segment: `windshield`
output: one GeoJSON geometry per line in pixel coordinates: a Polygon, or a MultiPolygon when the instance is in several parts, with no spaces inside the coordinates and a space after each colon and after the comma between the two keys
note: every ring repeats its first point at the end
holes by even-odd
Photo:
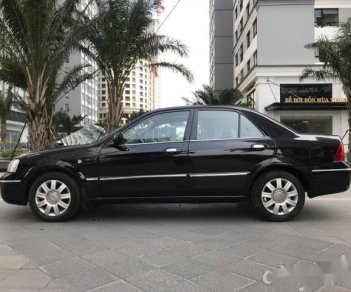
{"type": "Polygon", "coordinates": [[[104,136],[104,129],[101,127],[94,125],[90,125],[92,126],[85,126],[73,133],[57,141],[59,145],[67,146],[76,145],[81,145],[91,143],[101,139],[102,136],[104,136]]]}

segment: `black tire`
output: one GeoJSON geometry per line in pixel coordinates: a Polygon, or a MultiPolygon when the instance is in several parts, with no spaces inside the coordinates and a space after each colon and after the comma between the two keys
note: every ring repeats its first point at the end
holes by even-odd
{"type": "MultiPolygon", "coordinates": [[[[271,171],[262,174],[254,183],[251,193],[251,200],[254,211],[259,217],[268,221],[279,222],[289,221],[300,213],[305,203],[305,192],[303,186],[298,178],[289,172],[281,171],[271,171]],[[283,189],[285,190],[281,185],[288,181],[293,185],[284,193],[283,189]],[[284,200],[288,194],[291,195],[296,192],[298,193],[287,200],[289,201],[284,200]],[[280,179],[281,183],[280,188],[276,184],[280,179]],[[270,188],[273,186],[277,188],[273,192],[270,188]],[[270,192],[275,195],[270,198],[269,197],[270,192]],[[278,211],[272,209],[277,205],[278,211]],[[282,204],[281,205],[279,199],[283,200],[282,204]],[[295,206],[289,203],[296,203],[295,206]],[[283,205],[285,205],[285,210],[283,210],[283,205]],[[271,183],[269,187],[266,184],[271,183]],[[289,213],[285,213],[287,209],[289,213]],[[267,207],[265,207],[264,202],[265,202],[267,207]],[[268,206],[273,203],[273,206],[268,206]],[[281,189],[283,193],[279,192],[281,189]],[[268,191],[268,197],[266,197],[268,191]],[[289,208],[292,208],[290,212],[289,208]]],[[[286,184],[284,185],[287,187],[290,185],[286,184]]]]}
{"type": "Polygon", "coordinates": [[[32,185],[29,192],[29,204],[31,209],[34,214],[42,220],[50,222],[59,222],[66,221],[72,218],[78,212],[81,207],[81,196],[78,184],[71,178],[67,175],[63,173],[57,172],[52,172],[50,173],[44,174],[37,178],[32,185]],[[46,182],[53,181],[51,180],[55,180],[59,186],[64,186],[63,192],[66,192],[62,195],[71,196],[69,198],[62,200],[68,207],[64,208],[65,207],[57,206],[57,207],[61,213],[57,215],[51,213],[55,213],[53,205],[47,204],[45,205],[50,205],[51,214],[48,215],[43,212],[38,205],[38,201],[44,199],[36,196],[38,190],[42,191],[44,190],[41,186],[46,182]]]}

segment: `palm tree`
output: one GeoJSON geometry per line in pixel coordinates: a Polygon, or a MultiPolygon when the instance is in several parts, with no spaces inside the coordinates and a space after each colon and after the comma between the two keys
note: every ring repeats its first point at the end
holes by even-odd
{"type": "Polygon", "coordinates": [[[0,91],[0,128],[1,126],[0,134],[0,138],[1,142],[5,142],[6,140],[6,120],[8,119],[9,113],[10,113],[13,101],[13,96],[11,92],[11,87],[10,87],[6,96],[0,91]]]}
{"type": "MultiPolygon", "coordinates": [[[[308,78],[312,78],[318,80],[335,79],[340,80],[343,86],[343,89],[346,95],[348,103],[348,117],[349,129],[351,129],[351,106],[350,108],[351,100],[351,18],[349,18],[347,22],[341,25],[337,35],[333,40],[323,36],[313,43],[306,45],[306,48],[313,49],[319,52],[320,59],[324,62],[322,68],[306,68],[300,78],[302,80],[308,78]]],[[[349,159],[351,154],[351,133],[349,130],[349,149],[348,147],[349,159]]]]}
{"type": "Polygon", "coordinates": [[[86,29],[81,21],[83,12],[78,10],[81,0],[64,0],[59,6],[56,0],[8,0],[0,0],[0,42],[3,46],[0,58],[0,80],[25,90],[25,95],[20,103],[24,106],[29,122],[29,134],[31,149],[36,150],[50,147],[53,141],[52,132],[52,119],[55,102],[86,79],[91,78],[92,74],[83,74],[82,69],[86,66],[77,66],[67,71],[63,70],[63,65],[72,51],[80,46],[83,34],[86,29]]]}
{"type": "Polygon", "coordinates": [[[187,104],[204,105],[235,105],[239,100],[243,98],[242,93],[237,89],[225,89],[220,91],[216,91],[211,87],[207,85],[203,85],[203,88],[194,92],[194,97],[191,99],[187,98],[183,98],[187,104]]]}
{"type": "Polygon", "coordinates": [[[57,131],[58,131],[60,127],[67,135],[70,135],[74,129],[75,126],[81,122],[84,118],[83,116],[79,115],[73,115],[72,118],[69,114],[69,110],[63,111],[61,108],[60,111],[56,112],[53,118],[53,121],[57,131]]]}
{"type": "Polygon", "coordinates": [[[160,0],[96,0],[99,10],[99,15],[89,21],[89,34],[87,39],[92,45],[93,49],[82,48],[84,52],[94,58],[107,82],[108,96],[108,110],[106,123],[108,132],[118,126],[123,114],[123,107],[121,102],[125,86],[125,83],[131,72],[139,60],[147,60],[154,69],[158,67],[169,68],[184,75],[190,82],[192,79],[192,75],[190,71],[181,64],[166,62],[155,62],[159,53],[169,52],[173,52],[180,56],[187,56],[187,48],[179,41],[150,31],[150,28],[153,24],[153,15],[160,6],[160,0]]]}

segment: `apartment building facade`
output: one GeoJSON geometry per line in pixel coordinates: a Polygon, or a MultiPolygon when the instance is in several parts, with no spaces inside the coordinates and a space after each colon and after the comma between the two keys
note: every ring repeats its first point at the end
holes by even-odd
{"type": "MultiPolygon", "coordinates": [[[[334,80],[317,81],[312,79],[300,80],[300,76],[306,67],[321,68],[322,64],[316,51],[304,48],[306,44],[312,43],[322,35],[331,38],[335,36],[341,22],[345,22],[351,15],[351,1],[345,0],[233,0],[233,44],[232,51],[234,63],[234,86],[240,89],[246,98],[242,102],[250,105],[257,110],[270,116],[302,133],[332,134],[342,136],[348,131],[346,97],[339,82],[334,80]]],[[[348,143],[347,134],[343,142],[348,143]]]]}
{"type": "Polygon", "coordinates": [[[229,88],[233,88],[233,72],[234,74],[233,65],[233,58],[232,54],[233,42],[233,0],[210,0],[210,53],[210,86],[215,90],[221,90],[229,88]]]}
{"type": "MultiPolygon", "coordinates": [[[[92,125],[98,123],[98,77],[96,73],[92,79],[86,80],[73,90],[59,100],[55,107],[56,112],[61,109],[68,110],[70,115],[80,115],[86,118],[81,123],[84,125],[92,125]]],[[[95,61],[84,53],[79,51],[74,51],[66,61],[63,68],[66,71],[80,65],[84,65],[88,66],[84,70],[85,73],[91,73],[97,71],[98,67],[95,61]]],[[[98,13],[98,9],[95,3],[89,0],[81,0],[80,5],[80,9],[85,11],[87,16],[92,17],[98,13]]]]}

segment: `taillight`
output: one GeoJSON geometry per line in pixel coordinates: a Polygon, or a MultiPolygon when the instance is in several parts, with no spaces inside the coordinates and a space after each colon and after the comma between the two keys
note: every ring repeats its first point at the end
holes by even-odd
{"type": "Polygon", "coordinates": [[[335,155],[334,162],[340,162],[345,160],[345,156],[343,143],[341,142],[337,150],[335,155]]]}

